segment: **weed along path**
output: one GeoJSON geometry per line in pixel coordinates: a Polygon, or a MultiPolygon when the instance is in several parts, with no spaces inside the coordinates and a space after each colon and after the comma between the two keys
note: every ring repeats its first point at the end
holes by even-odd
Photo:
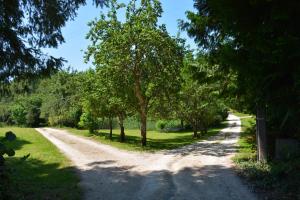
{"type": "Polygon", "coordinates": [[[169,150],[153,153],[128,152],[81,137],[70,134],[66,131],[50,128],[39,128],[36,130],[53,143],[72,160],[74,164],[78,169],[81,179],[80,185],[84,190],[84,198],[87,200],[113,200],[117,199],[128,200],[197,200],[242,200],[254,200],[256,198],[240,180],[231,168],[233,167],[231,159],[235,151],[235,147],[241,128],[241,123],[239,118],[233,115],[229,115],[228,120],[228,128],[223,129],[219,134],[206,140],[174,150],[169,150]]]}

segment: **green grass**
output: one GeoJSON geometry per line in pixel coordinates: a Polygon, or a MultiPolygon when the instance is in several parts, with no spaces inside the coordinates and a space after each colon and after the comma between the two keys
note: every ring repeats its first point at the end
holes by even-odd
{"type": "MultiPolygon", "coordinates": [[[[239,174],[251,183],[255,188],[263,199],[282,200],[280,199],[291,200],[300,199],[300,157],[289,160],[283,161],[278,161],[274,160],[267,163],[261,163],[257,162],[256,155],[256,147],[255,124],[255,118],[254,117],[250,118],[241,118],[242,126],[242,131],[241,136],[238,142],[239,148],[237,155],[233,159],[236,164],[239,174]]],[[[249,116],[249,115],[238,113],[234,113],[235,115],[242,116],[249,116]]]]}
{"type": "Polygon", "coordinates": [[[88,130],[81,130],[70,128],[63,128],[74,134],[91,138],[102,143],[106,144],[122,149],[133,151],[149,151],[153,152],[154,151],[172,149],[184,146],[185,145],[191,144],[197,141],[205,139],[216,134],[228,124],[224,122],[216,128],[210,128],[207,134],[198,139],[194,139],[192,131],[172,132],[167,132],[167,133],[156,131],[147,131],[147,146],[142,148],[140,141],[140,130],[137,129],[125,130],[126,140],[123,144],[119,142],[119,130],[114,128],[113,133],[113,138],[111,142],[108,138],[108,130],[102,130],[95,134],[89,134],[88,130]]]}
{"type": "Polygon", "coordinates": [[[238,142],[239,147],[238,152],[238,153],[234,158],[235,161],[238,162],[250,160],[256,160],[256,145],[255,126],[255,117],[248,114],[238,113],[234,113],[235,116],[241,117],[242,131],[241,135],[238,142]],[[252,117],[247,117],[250,116],[252,117]]]}
{"type": "Polygon", "coordinates": [[[74,170],[70,165],[70,162],[61,154],[57,148],[33,129],[31,128],[20,128],[11,127],[7,128],[0,128],[0,137],[4,135],[5,132],[11,130],[17,135],[17,140],[8,145],[12,147],[17,151],[15,157],[8,158],[6,163],[10,170],[11,168],[9,199],[13,199],[20,200],[25,199],[32,200],[55,199],[68,199],[72,200],[81,198],[81,193],[77,185],[79,180],[74,170]],[[20,158],[30,153],[30,157],[26,161],[21,161],[20,158]]]}
{"type": "MultiPolygon", "coordinates": [[[[241,118],[245,117],[249,117],[249,116],[253,117],[254,120],[254,117],[252,115],[244,113],[241,113],[233,111],[233,114],[239,117],[243,117],[241,118]]],[[[250,126],[245,126],[246,128],[250,126]]],[[[252,121],[253,121],[253,120],[252,119],[252,121]]]]}

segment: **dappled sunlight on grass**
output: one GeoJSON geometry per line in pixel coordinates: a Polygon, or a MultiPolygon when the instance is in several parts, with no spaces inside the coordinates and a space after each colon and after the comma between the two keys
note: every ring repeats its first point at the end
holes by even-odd
{"type": "Polygon", "coordinates": [[[113,137],[110,142],[108,135],[109,135],[109,130],[99,130],[96,134],[91,134],[86,130],[81,130],[70,128],[63,128],[74,134],[78,135],[92,138],[100,142],[114,146],[118,148],[129,150],[142,151],[152,151],[165,150],[177,148],[194,143],[194,142],[205,139],[218,133],[222,129],[226,127],[227,123],[224,122],[217,127],[209,129],[208,133],[197,139],[193,138],[193,133],[190,131],[166,132],[152,131],[147,131],[147,147],[141,147],[140,130],[136,129],[132,129],[128,130],[125,129],[126,139],[124,143],[120,143],[119,136],[119,130],[114,128],[113,133],[113,137]]]}

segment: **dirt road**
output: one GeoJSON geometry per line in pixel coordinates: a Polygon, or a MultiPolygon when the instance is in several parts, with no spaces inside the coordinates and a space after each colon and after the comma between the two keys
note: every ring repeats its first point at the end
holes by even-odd
{"type": "Polygon", "coordinates": [[[122,151],[113,147],[70,134],[66,131],[49,128],[38,128],[37,130],[60,149],[66,156],[70,158],[78,170],[81,178],[81,186],[84,190],[84,198],[87,200],[133,200],[137,199],[144,200],[230,200],[253,200],[257,198],[241,182],[232,169],[232,165],[231,158],[235,151],[235,147],[241,128],[241,123],[239,118],[233,115],[228,116],[229,127],[222,130],[220,134],[207,140],[190,145],[174,150],[165,151],[157,153],[143,153],[122,151]]]}

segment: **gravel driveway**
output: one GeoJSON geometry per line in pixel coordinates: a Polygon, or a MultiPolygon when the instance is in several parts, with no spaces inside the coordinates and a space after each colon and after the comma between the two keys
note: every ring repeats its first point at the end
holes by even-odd
{"type": "Polygon", "coordinates": [[[80,186],[84,189],[84,199],[89,200],[133,200],[137,199],[144,200],[231,200],[254,200],[256,198],[241,181],[232,169],[233,165],[231,159],[235,151],[235,147],[241,128],[241,123],[239,118],[233,115],[228,116],[229,127],[224,129],[217,135],[207,140],[195,143],[178,149],[158,152],[159,153],[150,153],[128,152],[81,137],[70,134],[66,131],[50,128],[37,128],[36,130],[58,147],[73,163],[78,170],[81,178],[80,186]]]}

